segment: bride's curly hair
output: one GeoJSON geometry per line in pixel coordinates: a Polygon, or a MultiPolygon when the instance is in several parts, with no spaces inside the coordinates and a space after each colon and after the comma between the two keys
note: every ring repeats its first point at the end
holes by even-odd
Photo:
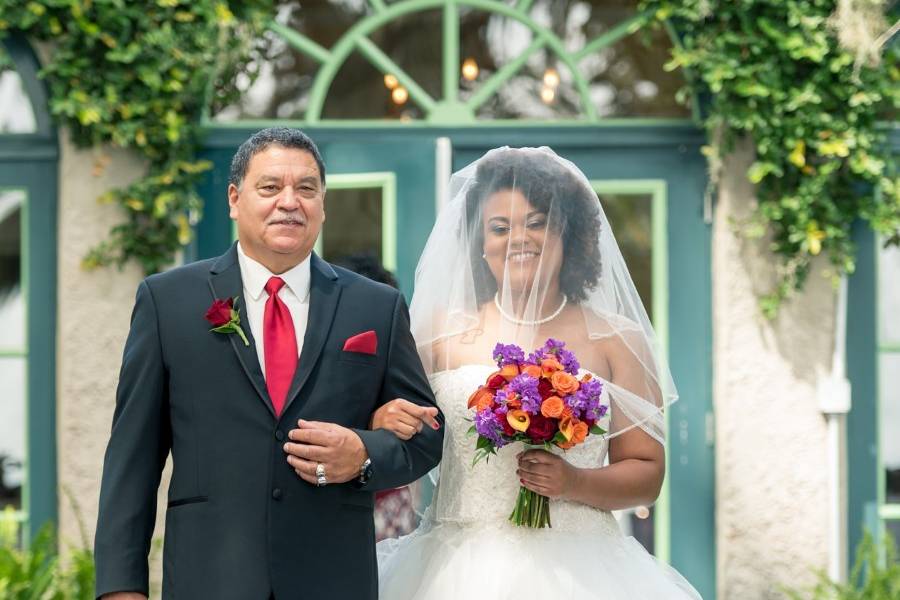
{"type": "Polygon", "coordinates": [[[470,246],[470,260],[475,281],[476,294],[479,305],[491,299],[497,291],[496,281],[482,255],[484,239],[481,214],[482,205],[487,198],[497,191],[510,189],[520,191],[535,209],[547,213],[548,223],[558,223],[563,245],[563,260],[559,277],[561,290],[572,301],[577,302],[585,300],[589,291],[595,288],[601,275],[602,267],[598,241],[600,234],[599,201],[596,194],[559,161],[545,154],[533,150],[505,149],[493,153],[477,165],[474,182],[466,192],[466,216],[473,242],[470,246]]]}

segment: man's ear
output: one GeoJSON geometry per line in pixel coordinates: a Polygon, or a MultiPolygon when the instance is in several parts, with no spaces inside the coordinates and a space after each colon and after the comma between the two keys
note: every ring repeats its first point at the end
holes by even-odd
{"type": "Polygon", "coordinates": [[[227,194],[229,207],[229,217],[234,220],[237,216],[238,209],[237,205],[239,197],[239,191],[237,187],[233,183],[228,186],[227,194]]]}

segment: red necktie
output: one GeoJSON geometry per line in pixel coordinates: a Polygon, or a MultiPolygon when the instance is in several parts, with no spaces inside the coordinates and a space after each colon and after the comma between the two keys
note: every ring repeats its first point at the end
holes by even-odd
{"type": "Polygon", "coordinates": [[[280,277],[271,277],[264,288],[269,296],[265,306],[264,319],[264,349],[266,380],[267,387],[276,415],[280,417],[298,361],[297,341],[290,311],[277,294],[285,283],[280,277]]]}

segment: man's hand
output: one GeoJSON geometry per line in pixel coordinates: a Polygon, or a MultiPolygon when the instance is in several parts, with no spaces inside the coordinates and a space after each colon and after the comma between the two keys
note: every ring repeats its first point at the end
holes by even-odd
{"type": "Polygon", "coordinates": [[[370,428],[374,430],[382,428],[393,432],[399,439],[408,440],[421,431],[424,424],[436,430],[439,429],[439,423],[436,419],[438,408],[431,406],[422,406],[399,398],[390,401],[381,406],[373,415],[370,428]]]}
{"type": "Polygon", "coordinates": [[[100,600],[147,600],[147,596],[137,592],[116,592],[114,593],[106,594],[102,595],[100,600]]]}
{"type": "Polygon", "coordinates": [[[367,451],[360,437],[353,430],[331,423],[298,420],[298,429],[291,430],[288,435],[291,442],[285,443],[284,448],[289,463],[303,480],[316,486],[317,482],[316,468],[318,464],[324,465],[327,483],[342,483],[358,478],[360,467],[368,457],[367,451]]]}

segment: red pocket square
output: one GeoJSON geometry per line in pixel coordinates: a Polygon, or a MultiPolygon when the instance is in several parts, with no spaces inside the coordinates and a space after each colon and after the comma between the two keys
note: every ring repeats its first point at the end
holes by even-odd
{"type": "Polygon", "coordinates": [[[355,352],[372,355],[376,354],[377,350],[377,336],[374,330],[371,330],[355,335],[347,339],[342,350],[346,351],[355,352]]]}

